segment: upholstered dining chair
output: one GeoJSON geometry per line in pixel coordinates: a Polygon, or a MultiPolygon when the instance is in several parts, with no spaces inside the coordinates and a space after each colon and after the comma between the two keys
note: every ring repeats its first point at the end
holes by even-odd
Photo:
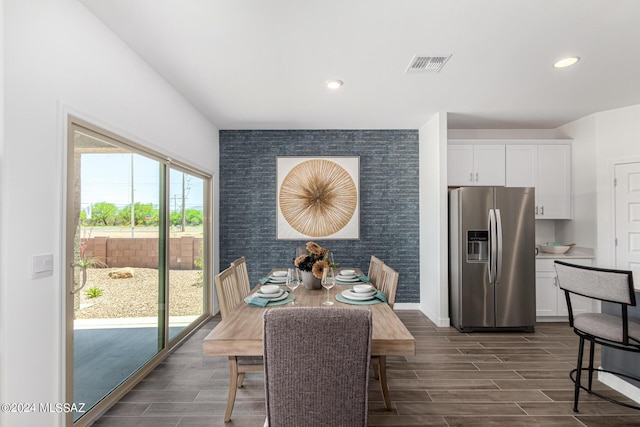
{"type": "Polygon", "coordinates": [[[377,286],[377,283],[382,273],[382,267],[385,263],[375,256],[371,255],[369,267],[368,272],[368,276],[372,285],[377,286]]]}
{"type": "MultiPolygon", "coordinates": [[[[215,283],[222,320],[235,308],[243,302],[244,297],[248,294],[248,290],[242,289],[238,284],[236,269],[232,266],[215,275],[215,283]]],[[[257,371],[263,371],[262,357],[234,356],[229,356],[230,379],[227,405],[224,418],[225,422],[229,422],[234,406],[237,388],[242,387],[244,378],[246,372],[257,371]]]]}
{"type": "Polygon", "coordinates": [[[627,407],[640,410],[640,407],[605,396],[592,389],[593,372],[607,372],[637,381],[640,379],[622,373],[604,369],[594,368],[594,348],[595,344],[629,352],[640,353],[640,323],[628,319],[628,306],[636,306],[632,272],[627,270],[618,270],[574,265],[566,262],[555,261],[555,265],[559,287],[564,291],[569,314],[569,322],[580,339],[579,343],[577,365],[570,373],[570,377],[575,384],[574,393],[574,404],[573,411],[578,412],[579,393],[581,389],[602,399],[627,407]],[[617,304],[620,306],[620,316],[604,313],[582,313],[574,316],[572,306],[572,298],[575,294],[605,302],[617,304]],[[588,384],[585,388],[581,383],[581,378],[583,369],[583,357],[585,340],[590,342],[588,373],[588,384]]]}
{"type": "Polygon", "coordinates": [[[339,426],[350,427],[367,425],[368,399],[368,377],[371,348],[372,322],[370,311],[348,308],[298,307],[265,311],[263,316],[265,377],[267,425],[274,427],[325,426],[339,426]]]}
{"type": "MultiPolygon", "coordinates": [[[[379,279],[376,287],[387,297],[388,303],[393,310],[399,276],[398,272],[386,264],[382,263],[379,279]]],[[[373,356],[371,362],[373,368],[374,378],[379,380],[386,408],[391,410],[391,403],[387,381],[386,368],[386,356],[373,356]]]]}

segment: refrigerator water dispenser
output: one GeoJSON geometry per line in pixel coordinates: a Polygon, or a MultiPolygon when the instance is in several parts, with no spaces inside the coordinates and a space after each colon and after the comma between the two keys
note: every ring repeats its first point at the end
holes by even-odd
{"type": "Polygon", "coordinates": [[[488,230],[467,230],[467,262],[488,262],[488,230]]]}

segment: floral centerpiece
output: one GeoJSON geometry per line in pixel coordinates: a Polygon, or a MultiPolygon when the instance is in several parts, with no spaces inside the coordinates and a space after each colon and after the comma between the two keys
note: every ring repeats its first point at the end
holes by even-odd
{"type": "Polygon", "coordinates": [[[294,259],[294,264],[299,270],[303,272],[303,279],[305,287],[313,289],[320,289],[320,284],[319,280],[322,279],[323,272],[325,268],[330,267],[334,268],[339,265],[332,262],[334,261],[330,259],[330,251],[327,249],[320,246],[316,243],[311,241],[306,243],[306,253],[298,256],[294,259]],[[316,280],[312,281],[314,277],[316,280]]]}

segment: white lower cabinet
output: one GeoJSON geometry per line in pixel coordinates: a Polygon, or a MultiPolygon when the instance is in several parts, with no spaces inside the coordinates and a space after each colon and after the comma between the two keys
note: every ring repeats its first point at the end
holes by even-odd
{"type": "MultiPolygon", "coordinates": [[[[559,317],[568,318],[568,311],[566,303],[565,293],[558,285],[554,264],[555,259],[551,258],[536,259],[536,315],[538,318],[551,317],[559,317]]],[[[592,300],[584,297],[573,295],[572,300],[573,312],[576,314],[594,311],[592,300]]],[[[592,259],[584,258],[563,258],[562,261],[573,264],[587,266],[592,266],[592,259]]]]}

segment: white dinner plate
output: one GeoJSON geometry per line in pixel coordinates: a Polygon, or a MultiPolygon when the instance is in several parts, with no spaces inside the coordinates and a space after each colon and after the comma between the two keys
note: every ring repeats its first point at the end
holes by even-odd
{"type": "Polygon", "coordinates": [[[345,273],[341,271],[337,273],[339,274],[338,275],[342,277],[356,277],[359,276],[355,273],[345,273]]]}
{"type": "Polygon", "coordinates": [[[373,294],[371,294],[363,295],[359,293],[355,293],[350,290],[346,290],[341,293],[345,298],[353,300],[357,300],[361,301],[370,300],[374,298],[373,294]]]}
{"type": "Polygon", "coordinates": [[[286,278],[278,277],[270,277],[269,282],[270,283],[277,284],[281,283],[285,283],[286,282],[286,278]]]}
{"type": "Polygon", "coordinates": [[[337,278],[335,279],[344,282],[355,282],[360,281],[359,277],[357,276],[351,277],[347,277],[339,275],[335,277],[337,278]]]}
{"type": "Polygon", "coordinates": [[[256,295],[262,298],[269,299],[273,300],[280,297],[284,294],[286,294],[285,290],[279,289],[280,290],[276,293],[266,294],[259,291],[261,290],[256,291],[256,295]]]}
{"type": "Polygon", "coordinates": [[[266,295],[259,292],[254,293],[253,296],[256,296],[264,299],[268,299],[270,301],[279,301],[286,298],[288,296],[288,292],[284,291],[283,290],[280,294],[270,295],[266,295]]]}
{"type": "Polygon", "coordinates": [[[285,291],[283,291],[282,295],[279,297],[275,298],[271,298],[270,300],[271,302],[275,301],[279,301],[285,299],[289,296],[289,293],[285,291]]]}
{"type": "Polygon", "coordinates": [[[267,297],[257,292],[254,294],[252,295],[267,299],[269,299],[270,302],[280,301],[285,299],[289,296],[288,292],[284,291],[283,291],[282,295],[281,295],[277,297],[267,297]]]}
{"type": "Polygon", "coordinates": [[[271,291],[267,290],[264,289],[264,286],[260,288],[257,292],[262,295],[271,296],[279,296],[283,290],[279,286],[275,285],[266,285],[269,286],[274,286],[276,287],[275,291],[271,291]]]}
{"type": "Polygon", "coordinates": [[[365,292],[357,292],[352,289],[348,289],[342,292],[347,292],[349,295],[361,297],[364,296],[373,296],[377,291],[377,289],[373,289],[369,291],[365,292]]]}

